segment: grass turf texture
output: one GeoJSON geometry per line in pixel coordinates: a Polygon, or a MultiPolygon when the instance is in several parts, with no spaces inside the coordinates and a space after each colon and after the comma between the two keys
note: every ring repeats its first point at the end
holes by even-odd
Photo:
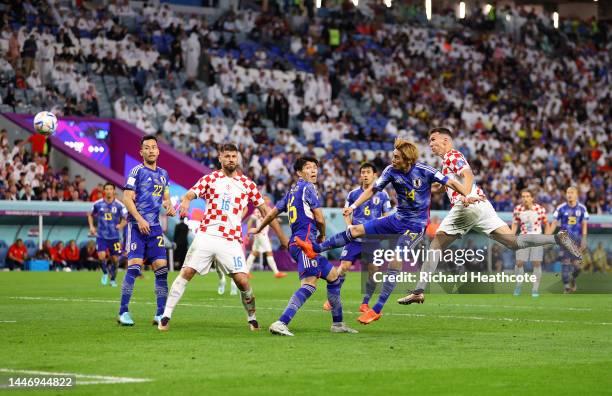
{"type": "Polygon", "coordinates": [[[252,283],[257,298],[258,318],[263,328],[259,333],[249,333],[239,296],[229,296],[229,283],[224,297],[216,295],[217,279],[215,274],[193,279],[176,310],[168,333],[161,333],[150,324],[154,313],[153,274],[149,272],[136,282],[131,312],[136,324],[131,328],[117,326],[116,321],[120,289],[100,286],[100,273],[21,273],[0,273],[0,342],[2,353],[2,368],[152,379],[145,383],[81,385],[69,390],[24,390],[10,393],[55,394],[207,394],[404,394],[500,395],[511,394],[610,394],[612,387],[612,295],[544,294],[538,299],[532,299],[527,286],[523,296],[501,295],[428,295],[425,305],[401,306],[395,303],[396,294],[390,298],[380,321],[364,327],[355,322],[361,297],[358,273],[350,274],[342,290],[346,322],[361,332],[355,335],[330,333],[331,314],[320,309],[326,295],[324,282],[319,283],[318,291],[297,314],[290,327],[297,337],[274,337],[266,329],[279,316],[298,284],[295,272],[283,279],[274,279],[270,273],[256,273],[252,283]]]}

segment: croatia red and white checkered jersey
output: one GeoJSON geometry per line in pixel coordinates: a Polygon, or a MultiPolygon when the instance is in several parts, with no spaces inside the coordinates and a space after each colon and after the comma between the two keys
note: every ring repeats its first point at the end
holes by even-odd
{"type": "MultiPolygon", "coordinates": [[[[251,216],[254,219],[256,227],[260,227],[258,226],[263,222],[263,218],[259,210],[254,210],[251,216]]],[[[264,227],[260,233],[255,236],[257,237],[268,237],[269,230],[270,226],[268,225],[264,227]]]]}
{"type": "Polygon", "coordinates": [[[524,205],[520,205],[516,206],[513,212],[513,222],[514,222],[520,225],[520,234],[541,234],[543,225],[547,224],[547,216],[546,209],[542,206],[536,203],[534,203],[531,208],[527,209],[524,205]]]}
{"type": "MultiPolygon", "coordinates": [[[[443,168],[442,173],[450,179],[454,179],[461,183],[463,182],[463,178],[460,173],[466,169],[470,169],[470,167],[462,153],[457,150],[452,149],[443,156],[443,168]]],[[[447,192],[452,206],[461,200],[462,195],[456,191],[447,187],[447,192]]],[[[486,197],[482,189],[474,183],[473,184],[471,191],[469,195],[483,197],[481,198],[486,198],[486,197]]]]}
{"type": "Polygon", "coordinates": [[[243,211],[250,201],[257,207],[265,203],[254,182],[244,176],[227,177],[222,171],[215,171],[201,178],[190,190],[198,196],[206,201],[206,208],[199,230],[210,235],[221,237],[231,241],[242,241],[242,231],[241,227],[243,211]]]}

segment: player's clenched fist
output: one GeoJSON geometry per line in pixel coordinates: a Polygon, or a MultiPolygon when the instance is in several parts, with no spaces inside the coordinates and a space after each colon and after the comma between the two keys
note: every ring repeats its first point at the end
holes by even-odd
{"type": "Polygon", "coordinates": [[[183,200],[180,205],[179,208],[179,214],[181,218],[187,216],[190,204],[190,201],[188,200],[183,200]]]}
{"type": "Polygon", "coordinates": [[[169,201],[165,201],[162,205],[162,206],[166,211],[167,215],[172,217],[176,215],[176,211],[171,202],[169,201]]]}
{"type": "Polygon", "coordinates": [[[345,207],[343,210],[343,216],[346,217],[351,216],[351,215],[353,212],[353,208],[351,207],[345,207]]]}

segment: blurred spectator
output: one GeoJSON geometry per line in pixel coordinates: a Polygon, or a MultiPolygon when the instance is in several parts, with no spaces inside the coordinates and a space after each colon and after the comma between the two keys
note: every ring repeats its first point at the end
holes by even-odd
{"type": "Polygon", "coordinates": [[[99,261],[97,255],[96,246],[94,240],[89,240],[86,245],[81,248],[79,256],[80,264],[80,268],[85,268],[90,271],[97,269],[99,265],[99,261]]]}
{"type": "Polygon", "coordinates": [[[67,246],[62,250],[61,255],[63,259],[66,263],[68,267],[74,270],[81,270],[81,266],[79,258],[79,250],[76,244],[76,240],[70,240],[67,246]]]}
{"type": "Polygon", "coordinates": [[[24,264],[28,257],[27,249],[22,239],[18,239],[9,247],[6,259],[6,264],[10,271],[16,270],[20,271],[20,270],[24,269],[24,264]]]}

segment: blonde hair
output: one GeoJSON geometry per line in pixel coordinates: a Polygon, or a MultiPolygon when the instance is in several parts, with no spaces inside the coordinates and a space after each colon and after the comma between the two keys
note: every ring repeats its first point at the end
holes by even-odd
{"type": "Polygon", "coordinates": [[[404,159],[409,161],[413,164],[418,160],[419,154],[417,146],[413,143],[407,140],[401,138],[397,138],[394,143],[394,148],[398,150],[403,155],[404,159]]]}

